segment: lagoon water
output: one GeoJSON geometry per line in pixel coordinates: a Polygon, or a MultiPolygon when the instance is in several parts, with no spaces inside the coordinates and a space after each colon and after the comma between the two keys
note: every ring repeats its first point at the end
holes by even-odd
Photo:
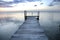
{"type": "MultiPolygon", "coordinates": [[[[23,23],[25,21],[24,12],[0,12],[0,40],[9,40],[11,37],[17,30],[23,23]]],[[[60,19],[60,12],[40,12],[39,16],[39,20],[40,26],[44,29],[46,34],[51,40],[55,40],[55,36],[57,35],[59,31],[60,19]]],[[[33,14],[30,13],[32,12],[28,12],[27,16],[32,16],[30,15],[35,16],[37,15],[37,12],[33,12],[33,14]]]]}

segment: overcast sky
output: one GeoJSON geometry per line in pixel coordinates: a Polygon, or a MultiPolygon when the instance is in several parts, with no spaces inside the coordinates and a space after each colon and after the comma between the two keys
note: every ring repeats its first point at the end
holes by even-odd
{"type": "Polygon", "coordinates": [[[18,11],[18,10],[38,10],[39,9],[39,10],[60,10],[59,6],[60,7],[60,2],[53,2],[53,0],[4,0],[2,1],[2,0],[0,0],[0,11],[15,11],[16,10],[18,11]],[[49,6],[50,4],[53,4],[54,6],[49,6]],[[12,6],[12,7],[9,7],[9,6],[12,6]],[[7,4],[8,2],[9,4],[7,4]],[[53,3],[52,2],[53,2],[53,3]],[[58,5],[59,4],[59,5],[58,5]]]}

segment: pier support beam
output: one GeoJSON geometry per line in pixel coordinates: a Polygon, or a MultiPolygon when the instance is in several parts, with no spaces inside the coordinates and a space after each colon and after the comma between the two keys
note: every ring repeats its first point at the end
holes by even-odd
{"type": "MultiPolygon", "coordinates": [[[[37,11],[37,15],[33,15],[36,13],[31,12],[32,13],[31,17],[32,16],[36,17],[37,20],[39,20],[39,15],[40,11],[37,11]]],[[[29,12],[31,11],[24,11],[24,16],[26,21],[27,19],[28,15],[27,17],[27,12],[29,12]]],[[[30,13],[28,13],[28,14],[29,14],[30,13]]]]}
{"type": "Polygon", "coordinates": [[[37,20],[39,20],[39,14],[40,12],[38,10],[37,20]]]}
{"type": "Polygon", "coordinates": [[[26,13],[27,15],[27,11],[24,11],[24,16],[26,21],[27,18],[26,13]]]}

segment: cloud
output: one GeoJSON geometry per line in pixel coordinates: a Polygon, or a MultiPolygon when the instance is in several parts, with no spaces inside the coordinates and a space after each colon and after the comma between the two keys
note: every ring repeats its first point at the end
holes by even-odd
{"type": "Polygon", "coordinates": [[[12,0],[2,0],[8,2],[14,1],[12,0]]]}
{"type": "Polygon", "coordinates": [[[29,2],[27,1],[22,3],[14,4],[16,3],[10,5],[14,7],[7,7],[3,8],[5,7],[0,7],[0,11],[15,11],[28,10],[46,10],[47,12],[47,10],[51,11],[55,10],[53,11],[58,10],[60,10],[59,6],[60,8],[60,5],[48,6],[52,1],[50,0],[45,0],[47,1],[43,0],[41,2],[39,1],[33,2],[29,2]],[[42,5],[40,4],[43,3],[42,5]],[[35,7],[35,5],[36,5],[36,6],[35,7]]]}

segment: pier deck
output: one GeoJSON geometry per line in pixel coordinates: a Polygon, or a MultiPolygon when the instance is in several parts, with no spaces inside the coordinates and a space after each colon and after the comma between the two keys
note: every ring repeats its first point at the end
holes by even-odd
{"type": "Polygon", "coordinates": [[[44,30],[40,27],[39,20],[35,19],[37,18],[33,16],[29,17],[27,17],[27,19],[20,27],[16,32],[11,38],[10,40],[48,40],[47,36],[45,35],[44,30]]]}

